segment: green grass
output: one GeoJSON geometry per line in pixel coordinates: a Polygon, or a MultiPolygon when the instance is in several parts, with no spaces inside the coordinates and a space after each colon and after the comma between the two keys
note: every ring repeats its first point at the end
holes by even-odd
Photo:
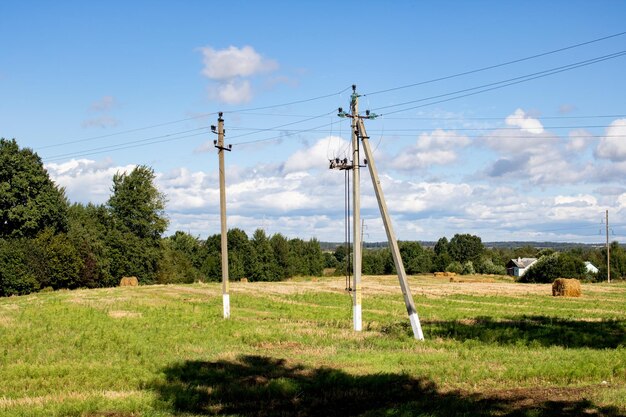
{"type": "Polygon", "coordinates": [[[0,416],[171,416],[175,415],[342,416],[550,416],[555,415],[626,416],[626,283],[583,285],[583,297],[576,299],[550,297],[550,285],[517,284],[494,278],[473,277],[460,284],[421,275],[410,280],[426,338],[422,343],[413,339],[396,277],[364,278],[362,333],[352,331],[351,299],[343,290],[342,278],[301,279],[282,283],[233,283],[231,290],[232,319],[222,319],[220,284],[203,284],[52,292],[0,299],[0,416]]]}

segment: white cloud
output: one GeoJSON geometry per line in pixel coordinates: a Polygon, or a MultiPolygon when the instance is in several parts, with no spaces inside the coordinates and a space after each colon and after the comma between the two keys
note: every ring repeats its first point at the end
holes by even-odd
{"type": "Polygon", "coordinates": [[[133,170],[134,165],[120,166],[115,166],[111,160],[97,161],[86,159],[73,159],[63,163],[51,163],[44,165],[53,181],[64,188],[70,201],[85,203],[92,202],[98,204],[104,203],[109,199],[114,173],[133,170]]]}
{"type": "Polygon", "coordinates": [[[345,158],[344,152],[349,146],[348,141],[336,136],[330,136],[325,138],[318,140],[313,146],[297,151],[288,158],[284,165],[284,171],[288,173],[300,171],[305,171],[314,168],[327,168],[329,160],[336,157],[345,158]]]}
{"type": "Polygon", "coordinates": [[[568,137],[569,137],[569,141],[566,147],[568,151],[575,152],[580,152],[584,150],[591,143],[592,137],[591,133],[583,129],[576,129],[569,132],[568,137]]]}
{"type": "Polygon", "coordinates": [[[544,128],[540,121],[527,115],[522,109],[517,109],[516,111],[505,119],[505,123],[510,126],[518,127],[523,131],[530,133],[536,134],[540,134],[544,132],[544,128]]]}
{"type": "Polygon", "coordinates": [[[611,124],[606,130],[605,137],[601,138],[595,152],[596,158],[608,159],[614,162],[622,162],[626,161],[626,119],[618,119],[611,123],[611,124]]]}
{"type": "Polygon", "coordinates": [[[404,170],[420,169],[435,165],[444,165],[457,161],[459,151],[470,143],[470,139],[466,136],[457,134],[456,132],[447,132],[444,130],[438,129],[430,133],[424,133],[420,135],[415,145],[402,149],[398,155],[393,159],[392,164],[393,168],[404,170]]]}
{"type": "Polygon", "coordinates": [[[272,72],[278,69],[278,62],[263,57],[250,46],[239,48],[232,46],[222,50],[217,50],[208,46],[199,49],[203,55],[204,67],[202,71],[203,75],[216,82],[209,89],[209,94],[211,98],[223,103],[232,104],[238,104],[250,102],[254,94],[249,78],[259,74],[272,72]]]}
{"type": "Polygon", "coordinates": [[[278,62],[263,57],[250,46],[246,46],[239,48],[233,46],[219,51],[207,46],[200,49],[203,55],[204,67],[202,72],[208,78],[214,80],[229,80],[238,77],[249,77],[256,74],[273,71],[278,68],[278,62]]]}
{"type": "Polygon", "coordinates": [[[250,82],[247,80],[232,79],[212,86],[209,88],[210,96],[220,102],[228,104],[240,104],[250,102],[253,95],[250,82]]]}

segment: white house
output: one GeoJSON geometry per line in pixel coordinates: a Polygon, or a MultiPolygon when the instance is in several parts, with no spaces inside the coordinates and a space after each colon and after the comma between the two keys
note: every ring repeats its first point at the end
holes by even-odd
{"type": "Polygon", "coordinates": [[[519,277],[523,276],[527,269],[531,266],[536,262],[537,262],[537,258],[519,258],[515,259],[511,259],[506,266],[507,270],[507,274],[512,276],[519,277]]]}
{"type": "Polygon", "coordinates": [[[585,261],[584,263],[586,268],[586,271],[590,273],[597,274],[599,271],[599,269],[590,262],[589,261],[585,261]]]}

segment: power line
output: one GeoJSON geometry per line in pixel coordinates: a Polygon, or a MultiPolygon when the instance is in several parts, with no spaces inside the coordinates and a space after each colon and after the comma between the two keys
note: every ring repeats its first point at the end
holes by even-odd
{"type": "Polygon", "coordinates": [[[217,112],[209,113],[189,118],[166,122],[143,127],[126,130],[108,134],[90,137],[82,139],[74,140],[67,141],[65,142],[38,147],[39,150],[62,146],[70,144],[80,143],[85,142],[121,135],[129,133],[133,133],[158,127],[174,124],[199,118],[208,116],[213,114],[217,114],[217,112]]]}
{"type": "Polygon", "coordinates": [[[185,138],[193,137],[205,134],[208,127],[201,127],[203,128],[193,129],[188,131],[171,134],[157,136],[133,141],[122,144],[115,145],[111,145],[89,149],[82,151],[73,152],[69,153],[54,155],[43,159],[48,162],[56,161],[62,159],[93,155],[110,151],[115,151],[133,148],[171,141],[179,140],[185,138]],[[191,131],[202,130],[204,131],[198,133],[180,136],[176,136],[182,133],[191,132],[191,131]]]}
{"type": "MultiPolygon", "coordinates": [[[[203,113],[195,116],[150,125],[116,132],[103,135],[94,136],[80,139],[76,139],[54,144],[39,147],[40,150],[72,144],[80,143],[117,136],[125,134],[137,132],[179,123],[204,118],[218,114],[217,110],[216,112],[203,113]]],[[[242,114],[255,111],[282,107],[314,101],[339,95],[350,89],[350,87],[347,87],[335,93],[322,95],[310,98],[266,106],[250,108],[246,108],[239,110],[233,110],[223,113],[238,113],[242,114]]],[[[291,116],[295,117],[299,116],[291,116]]],[[[301,116],[305,117],[309,116],[301,116]]]]}
{"type": "MultiPolygon", "coordinates": [[[[409,104],[440,98],[475,90],[484,89],[480,91],[432,103],[427,103],[424,106],[460,98],[517,84],[571,70],[616,58],[626,55],[626,50],[610,54],[549,69],[508,79],[464,89],[458,90],[448,93],[428,97],[409,101],[401,103],[384,106],[372,109],[372,110],[379,111],[384,109],[397,107],[409,104]]],[[[387,115],[423,106],[417,106],[385,114],[387,115]]]]}
{"type": "Polygon", "coordinates": [[[414,87],[427,84],[459,77],[505,66],[553,54],[587,45],[609,39],[625,35],[626,32],[621,32],[615,34],[576,44],[550,51],[502,63],[484,67],[451,75],[420,82],[404,85],[405,86],[394,87],[369,93],[362,95],[367,96],[414,87]]]}
{"type": "Polygon", "coordinates": [[[264,110],[273,108],[284,107],[292,105],[304,103],[314,101],[339,95],[349,90],[352,87],[347,87],[342,90],[334,93],[328,94],[323,95],[307,99],[305,99],[284,103],[275,105],[271,105],[259,107],[236,110],[226,111],[223,113],[236,113],[251,112],[259,110],[264,110]]]}
{"type": "MultiPolygon", "coordinates": [[[[462,121],[485,120],[501,120],[505,119],[522,120],[526,119],[526,117],[511,116],[489,117],[437,117],[424,117],[418,116],[412,117],[406,116],[408,117],[386,117],[386,119],[393,120],[421,120],[438,121],[442,120],[449,121],[462,121]]],[[[550,119],[582,119],[605,118],[622,118],[626,117],[626,114],[615,114],[611,115],[604,115],[560,116],[541,116],[536,118],[541,120],[550,119]]]]}
{"type": "MultiPolygon", "coordinates": [[[[505,130],[519,130],[519,127],[486,127],[484,128],[435,128],[447,131],[482,131],[505,130]]],[[[556,129],[567,129],[590,128],[607,128],[611,125],[569,125],[565,126],[542,126],[543,130],[556,129]]],[[[403,129],[386,129],[385,132],[414,132],[433,131],[433,128],[407,128],[403,129]]],[[[265,129],[240,127],[238,128],[230,128],[230,130],[255,131],[253,132],[262,131],[274,131],[279,130],[269,128],[265,129]]],[[[379,132],[382,130],[371,129],[370,132],[379,132]]],[[[332,131],[320,131],[318,132],[328,133],[332,131]]],[[[310,129],[306,130],[310,132],[310,129]]]]}

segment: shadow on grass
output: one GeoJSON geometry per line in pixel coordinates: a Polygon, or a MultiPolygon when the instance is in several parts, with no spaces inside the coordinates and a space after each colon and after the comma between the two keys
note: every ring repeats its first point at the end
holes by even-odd
{"type": "Polygon", "coordinates": [[[585,393],[582,389],[541,390],[534,392],[504,391],[488,395],[466,394],[458,392],[440,392],[432,381],[403,374],[379,374],[356,376],[331,368],[310,368],[300,365],[287,364],[286,360],[255,356],[243,356],[235,361],[219,361],[215,362],[187,361],[164,369],[166,380],[152,386],[161,400],[175,411],[204,415],[282,416],[428,416],[432,417],[453,416],[589,416],[626,417],[615,408],[599,408],[584,398],[585,393]]]}
{"type": "Polygon", "coordinates": [[[626,346],[626,321],[619,320],[591,321],[581,321],[543,316],[520,316],[501,319],[495,319],[491,317],[481,317],[465,320],[429,322],[426,327],[430,337],[450,338],[462,341],[469,340],[475,340],[485,343],[534,345],[543,346],[560,346],[570,348],[592,348],[597,349],[616,348],[620,346],[626,346]]]}

